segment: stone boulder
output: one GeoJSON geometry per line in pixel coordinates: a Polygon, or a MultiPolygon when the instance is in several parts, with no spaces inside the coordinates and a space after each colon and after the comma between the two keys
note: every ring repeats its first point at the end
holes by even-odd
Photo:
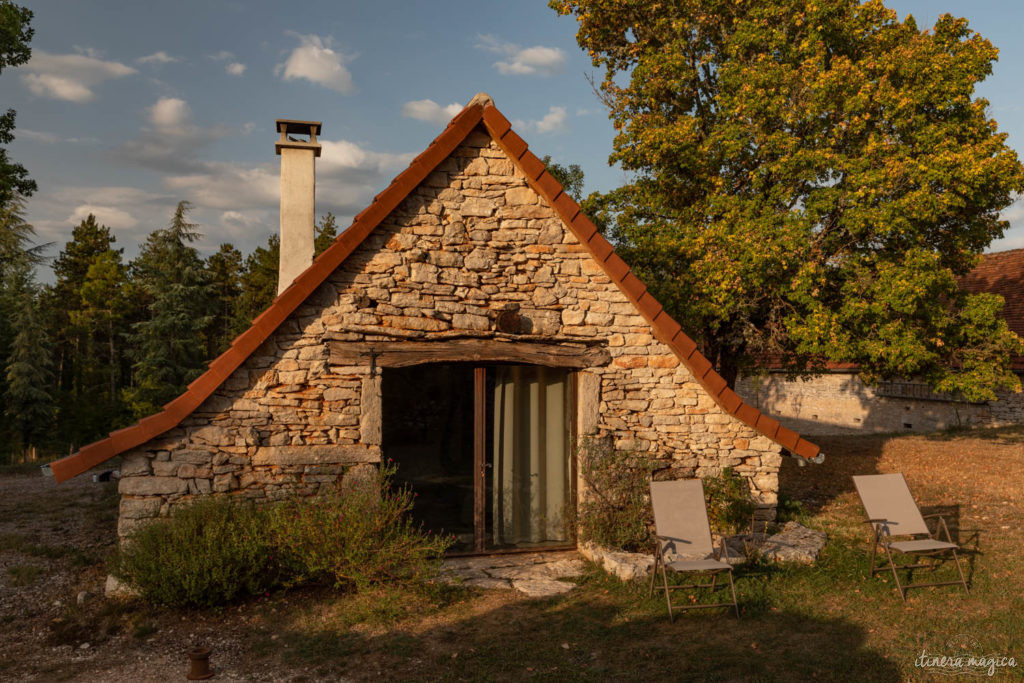
{"type": "Polygon", "coordinates": [[[762,556],[766,559],[778,562],[791,562],[805,564],[813,564],[824,547],[828,536],[823,532],[807,528],[795,522],[791,521],[786,523],[781,531],[769,537],[759,549],[762,556]]]}

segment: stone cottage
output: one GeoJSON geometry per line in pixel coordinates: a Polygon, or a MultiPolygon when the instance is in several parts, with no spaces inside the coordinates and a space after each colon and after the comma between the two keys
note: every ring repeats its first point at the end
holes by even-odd
{"type": "Polygon", "coordinates": [[[578,494],[577,443],[591,435],[662,460],[669,476],[705,475],[729,465],[747,478],[761,503],[774,506],[782,452],[808,459],[819,458],[819,448],[742,401],[625,264],[485,94],[479,94],[320,256],[312,260],[314,159],[320,154],[318,122],[278,121],[277,153],[282,156],[281,285],[276,301],[185,392],[158,413],[52,464],[55,479],[63,481],[122,454],[119,534],[196,496],[227,493],[260,501],[316,492],[390,460],[398,463],[398,477],[418,491],[417,512],[429,527],[453,533],[464,552],[573,545],[575,533],[565,523],[578,494]]]}
{"type": "MultiPolygon", "coordinates": [[[[778,419],[787,426],[808,434],[828,434],[907,431],[928,432],[954,427],[999,426],[1024,423],[1024,392],[999,391],[995,401],[968,401],[960,396],[933,392],[925,382],[908,379],[881,382],[870,386],[860,380],[857,367],[852,364],[831,364],[825,374],[806,380],[789,380],[781,369],[742,378],[737,383],[737,390],[746,401],[778,419]]],[[[967,292],[1000,294],[1005,300],[1003,315],[1011,331],[1024,338],[1024,248],[985,254],[979,264],[961,280],[961,285],[967,292]]],[[[1024,381],[1024,356],[1012,359],[1011,368],[1024,381]]]]}

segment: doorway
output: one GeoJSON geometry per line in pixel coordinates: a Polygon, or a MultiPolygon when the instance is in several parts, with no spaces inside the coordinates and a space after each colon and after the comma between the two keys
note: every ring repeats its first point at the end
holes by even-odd
{"type": "Polygon", "coordinates": [[[397,464],[396,483],[409,485],[417,495],[412,517],[430,531],[454,535],[453,553],[493,552],[571,546],[574,541],[568,515],[575,503],[571,441],[573,398],[571,376],[566,369],[530,365],[498,364],[476,366],[469,364],[425,364],[402,368],[384,368],[382,377],[383,455],[397,464]]]}

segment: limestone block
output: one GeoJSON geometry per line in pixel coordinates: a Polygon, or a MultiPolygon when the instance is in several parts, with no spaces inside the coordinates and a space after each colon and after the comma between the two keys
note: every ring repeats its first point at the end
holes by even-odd
{"type": "Polygon", "coordinates": [[[170,477],[177,476],[177,473],[180,463],[172,461],[155,461],[153,464],[153,474],[158,477],[170,477]]]}
{"type": "Polygon", "coordinates": [[[510,206],[536,204],[538,201],[538,196],[530,187],[516,187],[508,190],[505,194],[506,206],[510,206]]]}
{"type": "Polygon", "coordinates": [[[590,434],[596,431],[600,416],[600,397],[601,383],[600,378],[596,373],[585,371],[577,372],[578,402],[578,433],[582,435],[590,434]]]}
{"type": "Polygon", "coordinates": [[[126,456],[123,461],[120,470],[121,477],[126,477],[140,475],[147,475],[151,472],[150,459],[144,455],[139,453],[133,453],[126,456]]]}
{"type": "Polygon", "coordinates": [[[141,519],[154,517],[158,515],[163,502],[161,498],[122,498],[119,507],[119,513],[120,517],[128,519],[141,519]]]}
{"type": "Polygon", "coordinates": [[[234,474],[229,473],[214,475],[212,489],[216,492],[225,492],[236,489],[238,486],[238,480],[234,474]]]}
{"type": "Polygon", "coordinates": [[[411,266],[411,280],[415,282],[428,283],[436,283],[438,279],[438,268],[432,264],[426,263],[413,263],[411,266]]]}
{"type": "Polygon", "coordinates": [[[486,316],[466,314],[454,314],[452,317],[452,323],[453,327],[461,329],[480,330],[486,330],[490,329],[490,321],[486,316]]]}
{"type": "Polygon", "coordinates": [[[190,435],[190,439],[194,442],[203,443],[214,445],[227,445],[234,442],[233,437],[227,434],[225,429],[218,426],[210,425],[193,430],[190,435]]]}
{"type": "Polygon", "coordinates": [[[495,202],[489,199],[477,197],[470,197],[465,200],[460,208],[461,216],[480,217],[488,217],[492,216],[497,208],[495,202]]]}
{"type": "Polygon", "coordinates": [[[154,496],[180,494],[186,491],[187,485],[185,480],[169,476],[139,476],[135,477],[124,477],[120,480],[118,490],[121,495],[134,496],[154,496]]]}
{"type": "Polygon", "coordinates": [[[360,439],[364,444],[380,446],[382,439],[382,408],[381,375],[364,378],[361,395],[360,406],[361,411],[359,420],[360,428],[360,439]]]}
{"type": "Polygon", "coordinates": [[[380,462],[380,449],[376,446],[352,444],[348,445],[311,445],[289,446],[266,446],[258,448],[252,459],[253,466],[270,465],[283,466],[325,464],[370,463],[380,462]]]}
{"type": "Polygon", "coordinates": [[[450,246],[462,244],[466,241],[467,233],[464,223],[460,221],[455,221],[444,227],[441,243],[446,246],[450,246]]]}
{"type": "Polygon", "coordinates": [[[467,269],[478,271],[488,270],[493,266],[496,260],[496,256],[494,252],[488,249],[478,247],[471,252],[465,259],[464,264],[467,269]]]}

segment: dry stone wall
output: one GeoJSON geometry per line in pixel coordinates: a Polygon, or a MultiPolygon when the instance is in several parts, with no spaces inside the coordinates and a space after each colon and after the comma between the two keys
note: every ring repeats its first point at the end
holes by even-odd
{"type": "Polygon", "coordinates": [[[736,390],[746,402],[779,420],[784,425],[805,435],[905,432],[929,432],[957,427],[998,426],[1024,423],[1024,393],[998,392],[998,400],[985,403],[975,403],[879,395],[873,387],[865,384],[853,372],[834,372],[806,380],[788,380],[781,373],[744,377],[738,381],[736,390]]]}
{"type": "Polygon", "coordinates": [[[291,493],[308,494],[366,472],[381,458],[380,377],[370,375],[370,360],[355,366],[330,365],[329,345],[391,339],[440,339],[466,335],[495,336],[496,317],[503,311],[518,310],[522,333],[504,338],[607,346],[611,362],[577,374],[577,431],[613,439],[616,446],[660,457],[671,476],[704,476],[729,465],[749,478],[756,494],[765,505],[775,503],[781,447],[724,412],[707,395],[666,345],[655,339],[648,324],[487,134],[479,128],[415,190],[301,307],[199,409],[174,430],[128,453],[122,471],[121,533],[193,496],[214,493],[273,501],[291,493]]]}

